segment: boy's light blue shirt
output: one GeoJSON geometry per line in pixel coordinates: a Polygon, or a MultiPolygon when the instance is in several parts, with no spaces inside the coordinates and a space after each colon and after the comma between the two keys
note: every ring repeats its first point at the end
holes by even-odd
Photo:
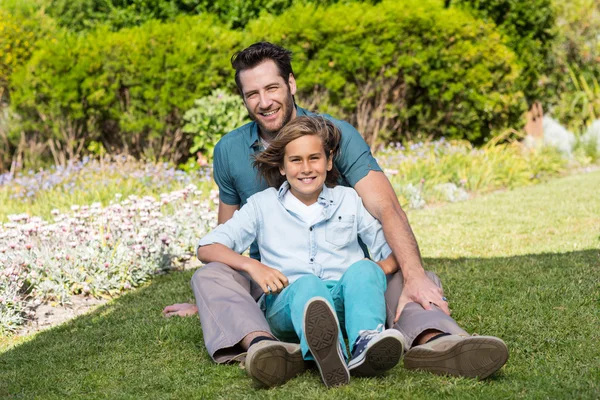
{"type": "Polygon", "coordinates": [[[282,198],[289,189],[287,180],[278,190],[270,188],[249,197],[247,203],[240,210],[236,211],[230,220],[219,226],[201,239],[198,246],[220,243],[241,254],[256,240],[260,251],[262,263],[282,272],[291,283],[303,275],[312,274],[323,280],[339,280],[350,265],[364,258],[364,253],[359,244],[357,236],[367,245],[374,261],[382,260],[392,253],[385,240],[381,224],[369,214],[355,190],[346,187],[338,186],[332,188],[324,187],[317,201],[324,206],[322,216],[309,225],[304,222],[301,217],[285,207],[282,198]]]}

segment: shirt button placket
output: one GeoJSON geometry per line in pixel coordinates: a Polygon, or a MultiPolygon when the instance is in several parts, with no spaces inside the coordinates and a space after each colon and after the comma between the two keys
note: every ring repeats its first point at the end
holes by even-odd
{"type": "Polygon", "coordinates": [[[309,229],[310,234],[309,235],[310,240],[309,241],[310,245],[309,246],[309,260],[312,265],[314,262],[314,249],[315,245],[314,240],[314,230],[313,226],[310,226],[309,229]]]}

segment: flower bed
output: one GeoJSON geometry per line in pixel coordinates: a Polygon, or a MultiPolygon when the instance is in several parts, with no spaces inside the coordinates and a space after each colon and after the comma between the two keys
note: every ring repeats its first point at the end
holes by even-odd
{"type": "Polygon", "coordinates": [[[54,222],[46,221],[39,217],[31,217],[25,214],[11,216],[8,223],[0,224],[0,321],[0,333],[14,331],[24,320],[30,308],[42,301],[67,302],[71,294],[84,294],[94,296],[113,296],[137,286],[149,279],[152,275],[171,269],[174,265],[191,257],[197,240],[216,225],[215,205],[217,194],[213,191],[208,200],[200,200],[202,193],[192,184],[183,189],[163,194],[158,198],[150,196],[140,197],[131,195],[124,199],[118,196],[105,208],[99,202],[88,206],[73,206],[70,212],[63,213],[54,210],[54,222]]]}

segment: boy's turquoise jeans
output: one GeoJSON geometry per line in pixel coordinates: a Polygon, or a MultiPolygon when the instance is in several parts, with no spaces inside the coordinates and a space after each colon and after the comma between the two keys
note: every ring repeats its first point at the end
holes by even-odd
{"type": "Polygon", "coordinates": [[[305,360],[313,360],[307,345],[303,330],[304,309],[307,302],[312,298],[317,296],[325,298],[336,312],[341,328],[339,332],[339,340],[347,360],[348,358],[342,335],[348,337],[351,353],[360,330],[374,330],[381,324],[385,324],[386,318],[385,292],[387,284],[385,275],[379,266],[370,260],[362,260],[353,264],[348,268],[339,281],[323,281],[314,275],[306,275],[298,279],[280,293],[266,296],[265,300],[266,312],[266,318],[274,335],[282,341],[291,342],[296,342],[300,341],[302,353],[305,360]]]}

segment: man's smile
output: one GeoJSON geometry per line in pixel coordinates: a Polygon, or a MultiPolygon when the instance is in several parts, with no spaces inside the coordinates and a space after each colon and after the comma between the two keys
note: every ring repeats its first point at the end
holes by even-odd
{"type": "Polygon", "coordinates": [[[280,109],[281,108],[277,108],[277,109],[264,112],[258,113],[262,116],[266,118],[268,118],[276,114],[280,109]]]}

